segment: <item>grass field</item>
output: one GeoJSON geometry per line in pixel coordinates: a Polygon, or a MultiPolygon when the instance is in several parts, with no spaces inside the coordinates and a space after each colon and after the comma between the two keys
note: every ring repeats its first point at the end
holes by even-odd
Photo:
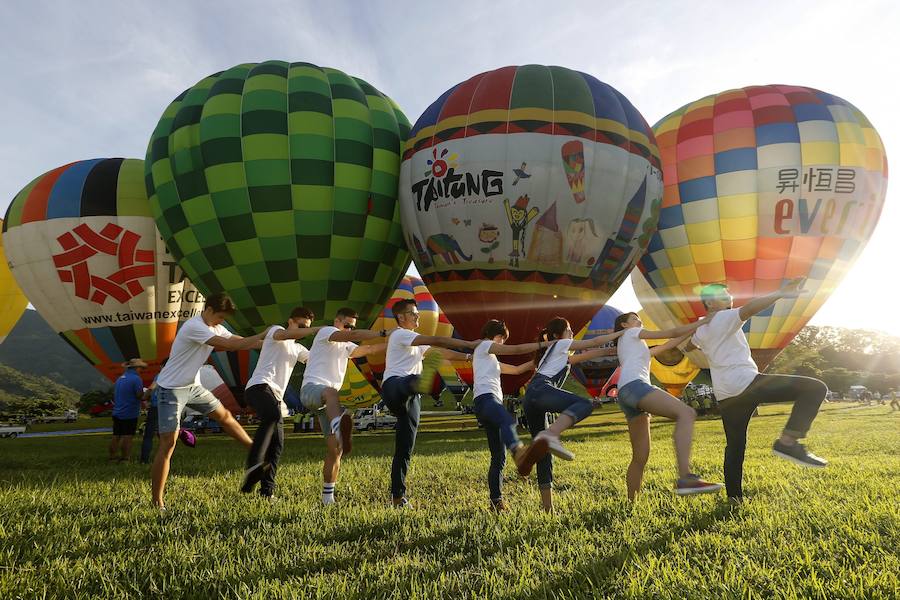
{"type": "MultiPolygon", "coordinates": [[[[814,427],[809,447],[832,462],[824,471],[802,470],[770,455],[770,444],[785,421],[786,408],[766,406],[751,424],[745,479],[746,503],[733,507],[719,497],[676,498],[672,492],[671,424],[660,419],[652,428],[655,442],[643,496],[632,506],[624,500],[623,473],[630,457],[623,418],[608,406],[568,434],[568,444],[578,455],[575,463],[557,463],[557,513],[541,513],[535,481],[517,481],[509,464],[505,494],[513,510],[500,516],[488,512],[485,479],[488,457],[482,432],[470,427],[457,433],[433,428],[420,433],[409,481],[414,510],[401,512],[386,508],[386,493],[392,441],[390,432],[359,436],[338,487],[339,505],[324,511],[319,503],[321,442],[319,437],[288,435],[276,504],[236,493],[244,455],[240,446],[220,436],[201,436],[197,449],[177,449],[167,497],[171,515],[161,523],[149,505],[149,481],[146,466],[105,464],[106,435],[0,441],[0,598],[73,597],[425,598],[893,598],[900,596],[900,415],[883,406],[862,408],[843,403],[826,405],[814,427]]],[[[721,480],[722,431],[719,421],[699,421],[695,467],[705,477],[721,480]]]]}

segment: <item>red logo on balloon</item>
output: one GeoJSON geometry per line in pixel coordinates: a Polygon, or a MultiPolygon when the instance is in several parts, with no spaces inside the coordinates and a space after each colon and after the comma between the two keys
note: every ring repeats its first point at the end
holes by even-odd
{"type": "Polygon", "coordinates": [[[109,222],[102,230],[96,232],[88,224],[81,224],[57,238],[64,252],[52,256],[61,282],[74,284],[76,296],[103,305],[110,296],[119,302],[124,303],[145,291],[139,279],[155,275],[154,252],[136,248],[142,236],[109,222]],[[91,273],[88,264],[89,259],[98,254],[104,254],[117,257],[119,270],[104,277],[91,273]]]}
{"type": "Polygon", "coordinates": [[[455,152],[448,157],[448,151],[446,148],[441,151],[440,157],[438,157],[437,148],[432,148],[432,159],[427,159],[427,164],[431,170],[424,172],[426,176],[430,175],[436,178],[441,178],[447,173],[449,168],[455,168],[458,166],[456,162],[458,156],[455,152]]]}

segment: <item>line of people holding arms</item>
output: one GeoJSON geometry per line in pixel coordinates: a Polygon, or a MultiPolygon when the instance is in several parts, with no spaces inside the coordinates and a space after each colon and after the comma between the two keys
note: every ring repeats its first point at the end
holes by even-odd
{"type": "Polygon", "coordinates": [[[726,439],[724,467],[726,493],[734,502],[743,499],[742,475],[748,420],[761,403],[794,402],[790,417],[772,452],[801,466],[823,468],[828,462],[808,452],[798,440],[805,437],[828,390],[822,382],[808,377],[759,374],[741,328],[745,321],[781,299],[804,294],[800,279],[787,282],[777,292],[751,300],[738,309],[724,284],[704,286],[700,296],[708,316],[694,323],[662,331],[645,330],[637,313],[626,313],[616,318],[614,333],[576,341],[568,321],[560,316],[550,320],[533,343],[510,345],[508,325],[498,320],[488,320],[478,341],[416,334],[419,312],[414,300],[400,300],[391,307],[398,326],[392,331],[356,329],[357,314],[350,308],[339,309],[330,326],[311,327],[316,315],[304,307],[295,308],[285,325],[275,325],[252,337],[232,335],[221,323],[236,310],[226,293],[209,295],[203,312],[183,323],[156,382],[159,446],[152,468],[152,503],[165,515],[164,490],[184,408],[188,407],[217,420],[225,432],[249,449],[240,491],[274,497],[278,464],[284,446],[281,402],[295,363],[306,362],[299,401],[319,417],[325,439],[322,504],[334,504],[341,461],[353,448],[351,414],[340,405],[339,394],[349,360],[383,350],[387,356],[381,395],[386,406],[397,419],[390,482],[391,504],[399,509],[410,507],[406,482],[420,420],[421,396],[428,392],[441,360],[469,360],[474,367],[474,411],[485,431],[491,457],[487,480],[491,508],[499,512],[507,508],[502,495],[502,474],[508,452],[520,476],[527,477],[536,469],[543,509],[553,511],[553,457],[573,461],[574,454],[562,444],[562,434],[591,413],[591,401],[562,388],[571,365],[598,357],[606,343],[615,342],[621,367],[617,400],[627,420],[633,457],[625,475],[628,499],[638,495],[650,449],[650,414],[675,420],[673,437],[677,462],[676,494],[683,495],[717,492],[723,485],[706,481],[692,471],[690,461],[695,410],[649,382],[650,355],[678,345],[701,349],[709,358],[713,387],[719,402],[726,439]],[[196,375],[213,350],[245,350],[260,349],[256,367],[246,387],[245,399],[256,410],[260,423],[253,439],[211,393],[200,385],[196,375]],[[522,401],[532,440],[527,444],[518,437],[515,418],[502,404],[501,374],[522,374],[534,370],[522,401]],[[502,356],[531,355],[531,360],[517,366],[501,362],[502,356]],[[665,344],[649,349],[644,339],[669,338],[665,344]],[[297,341],[314,335],[309,350],[297,341]],[[560,415],[547,427],[547,413],[560,415]],[[381,343],[361,344],[379,338],[381,343]]]}

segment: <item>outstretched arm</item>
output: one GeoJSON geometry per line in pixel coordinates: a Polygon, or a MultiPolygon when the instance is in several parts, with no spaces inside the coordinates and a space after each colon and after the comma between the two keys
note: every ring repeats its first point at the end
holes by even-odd
{"type": "Polygon", "coordinates": [[[778,300],[784,298],[796,298],[807,292],[802,288],[807,278],[795,278],[783,284],[779,290],[770,294],[752,299],[742,306],[739,313],[740,319],[744,321],[773,305],[778,300]]]}
{"type": "Polygon", "coordinates": [[[680,326],[659,331],[654,331],[642,329],[639,335],[640,339],[659,339],[680,338],[691,335],[695,330],[706,323],[706,319],[701,319],[696,322],[680,326]]]}
{"type": "Polygon", "coordinates": [[[589,340],[579,340],[573,341],[570,347],[571,350],[580,350],[596,348],[620,337],[625,333],[625,329],[608,334],[605,334],[597,336],[589,340]]]}
{"type": "Polygon", "coordinates": [[[292,340],[299,340],[311,335],[315,335],[323,327],[318,327],[290,329],[281,329],[273,333],[273,339],[277,341],[292,340]]]}
{"type": "Polygon", "coordinates": [[[448,360],[465,361],[471,361],[471,354],[456,351],[435,346],[435,350],[438,351],[442,356],[442,357],[448,360]]]}
{"type": "Polygon", "coordinates": [[[381,344],[361,345],[354,349],[349,358],[357,358],[386,351],[387,343],[379,343],[381,344]]]}
{"type": "Polygon", "coordinates": [[[657,356],[657,355],[670,349],[674,348],[691,337],[692,333],[679,337],[669,339],[666,343],[650,348],[650,353],[651,357],[657,356]]]}
{"type": "Polygon", "coordinates": [[[511,365],[504,363],[500,363],[501,374],[518,375],[528,372],[534,369],[535,365],[533,360],[519,365],[511,365]]]}
{"type": "Polygon", "coordinates": [[[472,350],[483,340],[476,340],[472,341],[440,336],[433,336],[417,335],[410,343],[411,346],[425,345],[451,349],[468,350],[472,350]]]}
{"type": "Polygon", "coordinates": [[[544,341],[540,342],[528,343],[523,344],[511,345],[492,343],[488,351],[489,353],[497,355],[518,355],[531,353],[535,352],[539,349],[548,347],[549,343],[544,341]]]}
{"type": "Polygon", "coordinates": [[[356,343],[380,337],[385,337],[389,334],[384,330],[377,331],[366,329],[362,329],[358,330],[342,330],[332,333],[329,337],[329,341],[336,342],[354,342],[356,343]]]}
{"type": "Polygon", "coordinates": [[[569,356],[569,363],[574,365],[580,363],[596,359],[601,357],[610,356],[609,349],[605,348],[596,349],[578,353],[569,356]]]}
{"type": "Polygon", "coordinates": [[[256,349],[261,348],[263,340],[269,328],[253,336],[247,337],[243,337],[236,335],[227,338],[219,336],[213,336],[206,341],[205,344],[213,347],[218,350],[233,351],[256,349]]]}

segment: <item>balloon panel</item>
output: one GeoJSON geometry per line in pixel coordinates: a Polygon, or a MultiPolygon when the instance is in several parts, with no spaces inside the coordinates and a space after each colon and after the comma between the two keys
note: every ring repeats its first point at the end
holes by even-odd
{"type": "Polygon", "coordinates": [[[59,167],[35,179],[13,199],[3,224],[3,241],[12,274],[35,308],[54,330],[112,382],[123,372],[122,361],[140,357],[150,365],[141,375],[146,386],[158,372],[160,361],[167,357],[179,323],[201,312],[204,299],[179,268],[163,242],[150,215],[143,178],[143,160],[112,158],[80,161],[59,167]]]}
{"type": "Polygon", "coordinates": [[[178,262],[205,293],[227,291],[240,309],[229,321],[239,334],[252,334],[271,324],[285,322],[293,308],[302,304],[315,312],[319,323],[328,322],[340,307],[349,306],[359,312],[361,325],[370,324],[409,264],[396,201],[401,146],[410,126],[396,104],[367,83],[336,70],[303,63],[271,61],[236,66],[204,79],[175,99],[163,113],[147,149],[146,179],[154,218],[178,262]]]}
{"type": "MultiPolygon", "coordinates": [[[[593,396],[599,396],[605,383],[619,365],[616,346],[614,342],[609,342],[601,347],[604,351],[604,355],[594,360],[582,362],[574,365],[571,371],[573,375],[585,388],[593,396]]],[[[578,340],[588,340],[614,331],[615,318],[623,313],[619,309],[606,305],[596,312],[589,323],[574,337],[578,340]]]]}
{"type": "Polygon", "coordinates": [[[887,162],[881,138],[866,117],[853,105],[826,92],[798,86],[768,85],[731,90],[690,103],[666,117],[654,127],[665,171],[664,196],[657,234],[651,239],[648,251],[639,265],[656,297],[680,323],[694,320],[704,313],[697,292],[702,283],[726,282],[739,307],[751,297],[775,291],[786,278],[806,277],[809,294],[793,300],[783,300],[749,320],[744,329],[759,364],[772,359],[810,319],[842,279],[864,247],[880,216],[886,192],[887,162]]]}
{"type": "MultiPolygon", "coordinates": [[[[9,269],[1,238],[0,239],[0,343],[2,343],[26,309],[28,302],[12,275],[9,269]]],[[[4,222],[0,219],[0,230],[4,222]]]]}
{"type": "Polygon", "coordinates": [[[200,368],[198,375],[200,384],[214,395],[223,405],[229,411],[236,414],[240,414],[247,411],[240,405],[229,387],[212,365],[206,364],[200,368]]]}
{"type": "MultiPolygon", "coordinates": [[[[662,192],[659,156],[651,129],[627,99],[611,87],[586,74],[558,67],[527,65],[480,74],[446,92],[424,112],[412,130],[406,146],[400,179],[400,205],[407,241],[420,274],[460,335],[468,340],[477,337],[488,318],[501,318],[511,325],[511,344],[534,339],[540,327],[557,314],[567,317],[577,331],[619,286],[647,245],[655,227],[662,192]]],[[[506,382],[511,391],[519,386],[506,382]]]]}
{"type": "MultiPolygon", "coordinates": [[[[651,375],[672,395],[679,396],[686,385],[692,381],[700,371],[700,367],[693,361],[691,356],[687,355],[677,348],[673,348],[656,356],[651,357],[650,368],[651,375]]],[[[645,329],[657,331],[661,329],[645,311],[640,311],[639,315],[645,329]]],[[[665,343],[667,340],[658,339],[645,341],[651,347],[665,343]]]]}

